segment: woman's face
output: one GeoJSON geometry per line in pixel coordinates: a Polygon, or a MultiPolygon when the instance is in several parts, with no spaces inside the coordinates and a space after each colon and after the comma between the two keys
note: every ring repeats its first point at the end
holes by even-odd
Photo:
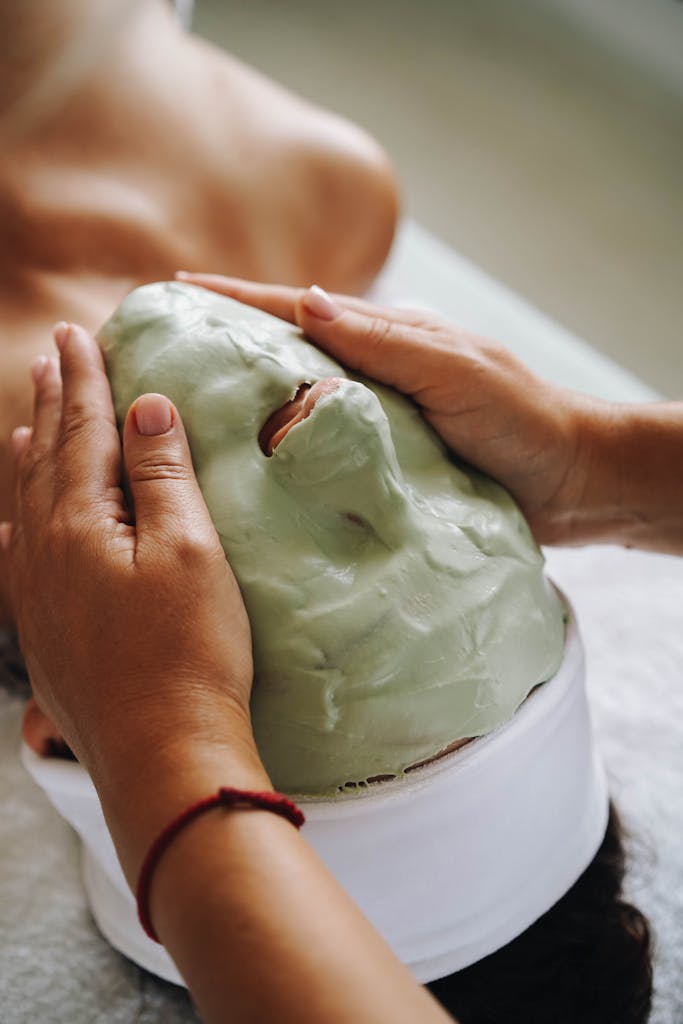
{"type": "Polygon", "coordinates": [[[99,332],[120,420],[135,397],[149,390],[164,393],[176,403],[186,426],[200,487],[243,594],[252,625],[256,674],[251,708],[258,745],[275,785],[291,792],[327,792],[339,786],[401,771],[465,737],[483,734],[509,718],[533,686],[554,674],[563,653],[563,620],[561,604],[543,576],[541,556],[516,506],[498,484],[455,465],[409,401],[385,388],[354,380],[286,323],[203,289],[181,284],[155,284],[134,291],[99,332]]]}

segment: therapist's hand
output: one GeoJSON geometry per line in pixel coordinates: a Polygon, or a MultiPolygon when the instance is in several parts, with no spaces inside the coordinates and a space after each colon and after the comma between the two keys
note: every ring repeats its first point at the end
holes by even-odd
{"type": "Polygon", "coordinates": [[[550,543],[567,539],[567,510],[575,510],[584,484],[583,442],[590,437],[590,422],[606,404],[590,401],[539,379],[502,346],[461,329],[427,312],[387,309],[347,296],[328,297],[317,288],[307,290],[256,284],[216,275],[178,273],[179,280],[204,286],[300,325],[306,335],[350,369],[392,386],[415,400],[427,420],[453,452],[503,483],[518,501],[538,541],[550,543]]]}
{"type": "Polygon", "coordinates": [[[42,359],[34,366],[35,408],[33,428],[15,430],[16,476],[16,516],[12,527],[2,527],[3,559],[9,563],[14,608],[21,643],[36,699],[98,784],[115,784],[111,776],[140,770],[141,758],[151,759],[165,751],[172,758],[184,743],[203,749],[253,745],[248,706],[252,677],[250,629],[241,596],[198,488],[182,423],[176,409],[162,396],[144,395],[132,405],[124,426],[123,455],[135,508],[135,522],[129,517],[121,488],[122,456],[110,392],[99,348],[83,329],[63,326],[55,332],[61,359],[42,359]]]}

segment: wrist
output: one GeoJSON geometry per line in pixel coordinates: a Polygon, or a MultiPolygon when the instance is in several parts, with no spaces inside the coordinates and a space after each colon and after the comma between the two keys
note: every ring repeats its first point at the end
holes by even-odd
{"type": "Polygon", "coordinates": [[[677,470],[683,456],[683,403],[615,403],[578,395],[572,413],[575,457],[557,500],[550,543],[564,544],[611,543],[657,550],[683,551],[683,483],[677,470]]]}
{"type": "Polygon", "coordinates": [[[550,528],[543,539],[547,544],[574,545],[614,541],[620,532],[625,514],[621,501],[619,455],[621,447],[619,438],[624,428],[624,406],[581,395],[574,395],[569,419],[573,454],[561,486],[554,500],[550,528]]]}
{"type": "Polygon", "coordinates": [[[223,786],[270,792],[273,787],[258,754],[249,723],[230,722],[212,735],[208,730],[201,736],[186,732],[166,737],[164,742],[147,743],[140,739],[126,761],[101,762],[93,776],[107,823],[128,882],[133,887],[149,846],[163,828],[186,807],[223,786]]]}
{"type": "Polygon", "coordinates": [[[130,782],[131,777],[154,772],[161,766],[168,768],[174,757],[188,754],[192,750],[220,750],[235,747],[240,750],[255,749],[248,699],[241,701],[220,686],[200,679],[189,681],[174,677],[161,681],[149,678],[137,680],[126,688],[133,693],[125,693],[122,687],[108,695],[106,716],[99,713],[97,707],[90,708],[79,724],[77,741],[73,748],[98,788],[115,789],[130,782]]]}
{"type": "Polygon", "coordinates": [[[618,501],[615,492],[618,476],[613,462],[615,450],[619,448],[617,437],[620,431],[620,407],[604,401],[578,395],[572,407],[571,418],[573,441],[573,460],[567,472],[557,500],[555,523],[556,535],[553,542],[563,544],[585,544],[607,538],[614,527],[615,511],[618,515],[618,501]]]}

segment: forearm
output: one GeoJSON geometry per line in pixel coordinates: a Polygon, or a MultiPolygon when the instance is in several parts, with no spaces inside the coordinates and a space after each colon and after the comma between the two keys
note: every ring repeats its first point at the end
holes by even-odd
{"type": "Polygon", "coordinates": [[[152,843],[166,826],[189,806],[226,786],[262,792],[272,791],[273,787],[257,753],[249,727],[246,723],[237,727],[226,722],[224,730],[225,740],[212,737],[191,738],[189,726],[184,737],[176,726],[172,728],[177,735],[162,747],[157,743],[151,748],[142,735],[130,733],[124,748],[118,750],[112,742],[101,742],[102,755],[100,764],[86,763],[98,793],[106,820],[127,882],[134,893],[143,861],[152,843]]]}
{"type": "MultiPolygon", "coordinates": [[[[314,1022],[435,1022],[449,1019],[427,992],[418,985],[307,844],[305,836],[286,821],[267,811],[215,809],[194,820],[175,837],[155,868],[150,896],[151,917],[158,933],[184,976],[205,1021],[314,1022]]],[[[149,843],[184,807],[226,785],[259,790],[271,788],[264,769],[245,744],[239,754],[196,752],[149,772],[132,791],[130,785],[104,796],[105,812],[129,881],[134,884],[149,843]]]]}
{"type": "Polygon", "coordinates": [[[573,544],[605,542],[634,547],[683,554],[683,403],[621,404],[587,400],[580,403],[577,415],[577,444],[576,461],[556,521],[555,542],[573,544]]]}

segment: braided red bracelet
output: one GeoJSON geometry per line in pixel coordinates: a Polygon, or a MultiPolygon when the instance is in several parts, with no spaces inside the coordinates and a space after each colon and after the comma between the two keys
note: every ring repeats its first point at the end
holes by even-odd
{"type": "Polygon", "coordinates": [[[304,814],[295,804],[284,795],[274,792],[257,792],[221,787],[218,792],[193,804],[186,808],[166,826],[152,844],[143,862],[138,879],[136,894],[139,921],[146,934],[156,942],[160,942],[151,920],[149,908],[149,896],[153,874],[160,857],[173,839],[187,824],[206,811],[217,806],[232,808],[241,806],[269,810],[289,820],[296,828],[300,828],[305,820],[304,814]]]}

